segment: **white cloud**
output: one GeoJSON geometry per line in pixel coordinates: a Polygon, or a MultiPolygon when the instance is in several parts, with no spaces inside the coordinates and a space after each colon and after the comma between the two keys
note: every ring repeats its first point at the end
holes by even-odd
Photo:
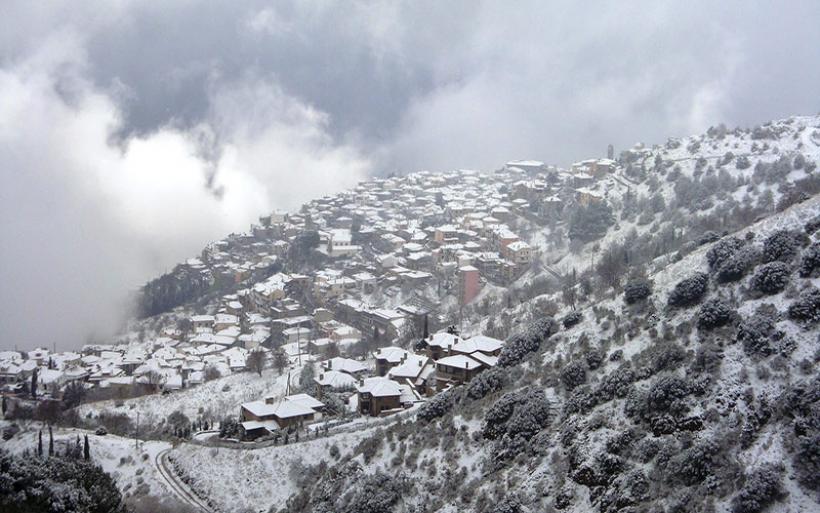
{"type": "Polygon", "coordinates": [[[109,334],[126,312],[124,304],[130,290],[188,256],[197,254],[205,242],[248,227],[259,215],[275,207],[293,208],[317,192],[330,193],[355,183],[369,172],[369,163],[354,148],[337,145],[325,132],[328,116],[293,99],[263,80],[250,79],[214,87],[211,116],[193,131],[167,127],[119,141],[113,136],[121,128],[122,114],[115,100],[86,81],[81,39],[64,32],[30,56],[0,70],[0,161],[5,162],[0,235],[4,241],[0,296],[0,340],[24,346],[57,342],[61,347],[79,345],[89,333],[109,334]]]}

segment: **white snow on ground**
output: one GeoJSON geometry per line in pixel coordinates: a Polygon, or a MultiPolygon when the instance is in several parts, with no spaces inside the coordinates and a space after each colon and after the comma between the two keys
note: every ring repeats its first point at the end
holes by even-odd
{"type": "MultiPolygon", "coordinates": [[[[284,396],[287,388],[288,372],[287,368],[281,375],[274,369],[265,369],[260,377],[257,373],[249,372],[237,373],[190,388],[164,395],[155,394],[120,401],[109,400],[81,405],[79,409],[80,417],[97,416],[103,411],[126,414],[135,422],[138,412],[140,425],[156,424],[164,420],[175,411],[180,411],[193,421],[200,416],[221,420],[224,416],[238,416],[240,403],[258,400],[268,395],[284,396]]],[[[291,387],[297,385],[301,368],[295,363],[290,371],[291,387]]]]}
{"type": "Polygon", "coordinates": [[[329,455],[332,444],[337,444],[343,454],[366,437],[372,436],[374,430],[368,429],[329,437],[254,450],[242,450],[222,448],[208,448],[185,444],[172,451],[171,456],[177,460],[187,475],[191,477],[194,487],[204,491],[223,511],[237,511],[248,510],[264,512],[273,506],[274,511],[284,507],[289,496],[298,491],[291,475],[292,464],[299,461],[306,466],[325,461],[330,464],[335,460],[329,455]]]}
{"type": "MultiPolygon", "coordinates": [[[[140,442],[137,449],[134,440],[111,435],[98,436],[89,431],[67,428],[54,428],[55,451],[62,454],[66,443],[75,444],[78,434],[82,443],[83,436],[88,433],[91,459],[112,475],[125,498],[133,494],[144,495],[168,496],[170,492],[157,472],[154,463],[155,456],[160,452],[171,447],[170,443],[152,441],[140,442]]],[[[28,448],[32,454],[36,454],[38,433],[41,427],[40,423],[34,422],[20,426],[24,429],[10,440],[1,443],[0,447],[18,455],[28,448]]],[[[47,428],[43,427],[43,453],[48,455],[48,435],[47,428]]]]}

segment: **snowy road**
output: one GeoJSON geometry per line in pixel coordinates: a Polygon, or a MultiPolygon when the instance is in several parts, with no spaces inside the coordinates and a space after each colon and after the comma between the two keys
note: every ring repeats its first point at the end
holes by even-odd
{"type": "Polygon", "coordinates": [[[186,484],[182,482],[174,472],[167,464],[167,455],[170,449],[165,449],[156,455],[154,462],[158,472],[171,490],[184,502],[206,513],[214,513],[208,504],[191,491],[186,484]]]}

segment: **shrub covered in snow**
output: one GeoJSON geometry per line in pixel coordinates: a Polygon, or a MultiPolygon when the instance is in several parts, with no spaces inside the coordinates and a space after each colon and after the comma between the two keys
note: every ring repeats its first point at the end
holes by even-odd
{"type": "Polygon", "coordinates": [[[731,508],[732,513],[757,513],[762,511],[785,495],[785,491],[782,484],[782,467],[770,464],[756,469],[747,476],[745,484],[739,493],[732,499],[731,508]]]}
{"type": "Polygon", "coordinates": [[[815,323],[820,320],[820,289],[812,288],[800,294],[800,297],[791,304],[788,309],[788,316],[792,319],[807,324],[815,323]]]}
{"type": "Polygon", "coordinates": [[[508,393],[501,397],[486,413],[484,427],[482,433],[485,439],[496,439],[506,436],[513,438],[520,437],[528,440],[549,423],[550,417],[550,405],[543,391],[535,389],[524,389],[524,390],[508,393]]]}
{"type": "Polygon", "coordinates": [[[672,457],[667,464],[668,480],[673,483],[679,482],[685,485],[690,486],[703,482],[708,477],[714,473],[719,455],[719,446],[714,440],[704,440],[672,457]]]}
{"type": "Polygon", "coordinates": [[[624,299],[627,304],[633,304],[648,298],[652,293],[652,288],[651,284],[648,280],[640,279],[628,281],[624,288],[624,299]]]}
{"type": "Polygon", "coordinates": [[[507,375],[508,371],[499,367],[494,367],[479,374],[468,383],[466,387],[466,393],[469,398],[474,399],[480,399],[490,394],[501,390],[507,381],[507,375]]]}
{"type": "Polygon", "coordinates": [[[582,312],[578,311],[572,311],[564,317],[562,322],[565,329],[567,329],[580,323],[583,318],[582,312]]]}
{"type": "Polygon", "coordinates": [[[734,237],[726,237],[713,245],[706,254],[706,259],[710,270],[715,271],[721,267],[730,257],[744,245],[743,241],[734,237]]]}
{"type": "Polygon", "coordinates": [[[734,310],[723,299],[715,298],[704,303],[698,312],[697,319],[697,326],[702,330],[709,330],[727,325],[732,321],[735,316],[734,310]]]}
{"type": "Polygon", "coordinates": [[[804,226],[804,230],[807,235],[811,235],[815,233],[820,227],[820,214],[807,222],[804,226]]]}
{"type": "Polygon", "coordinates": [[[587,368],[585,363],[578,360],[576,360],[569,363],[562,368],[560,375],[562,382],[567,390],[571,390],[587,382],[586,372],[587,368]]]}
{"type": "Polygon", "coordinates": [[[651,363],[653,372],[657,372],[673,370],[677,368],[682,364],[686,357],[686,352],[683,347],[678,344],[670,342],[671,343],[663,343],[654,347],[649,351],[652,355],[651,363]]]}
{"type": "Polygon", "coordinates": [[[517,364],[524,360],[529,354],[538,350],[542,342],[548,338],[554,329],[555,325],[554,321],[549,318],[545,318],[532,323],[523,333],[513,336],[505,345],[502,349],[498,361],[498,365],[502,367],[509,367],[517,364]]]}
{"type": "Polygon", "coordinates": [[[717,271],[716,278],[719,283],[726,283],[738,281],[746,275],[756,264],[759,258],[759,252],[752,246],[744,246],[736,251],[723,262],[717,271]]]}
{"type": "Polygon", "coordinates": [[[816,428],[814,432],[808,435],[800,437],[798,441],[798,449],[793,460],[799,482],[808,488],[814,490],[820,490],[820,428],[816,428]]]}
{"type": "Polygon", "coordinates": [[[751,356],[760,356],[764,357],[772,355],[776,352],[773,342],[784,335],[776,329],[775,320],[772,315],[759,311],[751,317],[743,321],[739,326],[737,335],[737,339],[743,346],[744,351],[751,356]]]}
{"type": "Polygon", "coordinates": [[[707,290],[708,286],[708,276],[703,273],[697,273],[692,276],[681,281],[676,285],[669,295],[668,300],[668,305],[676,307],[685,307],[694,305],[700,302],[707,290]]]}
{"type": "Polygon", "coordinates": [[[787,264],[779,261],[775,261],[764,265],[760,267],[752,278],[752,287],[756,290],[764,294],[770,295],[778,293],[785,289],[789,282],[790,269],[787,264]]]}
{"type": "Polygon", "coordinates": [[[584,356],[587,366],[591,370],[595,370],[599,368],[603,362],[604,358],[603,353],[599,350],[595,349],[591,349],[584,354],[584,356]]]}
{"type": "Polygon", "coordinates": [[[461,391],[461,388],[453,388],[440,393],[436,395],[420,407],[417,415],[418,419],[427,422],[444,416],[452,410],[457,401],[458,395],[461,391]]]}
{"type": "Polygon", "coordinates": [[[762,257],[764,262],[772,262],[777,261],[788,262],[792,260],[798,253],[800,245],[804,242],[805,235],[791,230],[781,230],[774,233],[765,239],[763,246],[762,257]]]}
{"type": "Polygon", "coordinates": [[[686,379],[673,375],[662,376],[650,387],[646,396],[645,409],[646,413],[671,413],[676,414],[684,412],[686,409],[682,401],[692,392],[690,384],[686,379]]]}
{"type": "Polygon", "coordinates": [[[372,513],[392,511],[395,504],[400,500],[408,485],[403,478],[391,476],[378,470],[376,473],[359,478],[356,483],[351,483],[349,491],[335,501],[336,510],[345,513],[372,513]]]}
{"type": "Polygon", "coordinates": [[[113,478],[99,466],[85,460],[59,457],[37,458],[15,456],[5,450],[0,449],[0,499],[0,511],[9,512],[51,512],[64,511],[117,513],[126,511],[121,495],[113,478]]]}
{"type": "Polygon", "coordinates": [[[579,413],[586,413],[596,406],[599,402],[596,395],[589,386],[586,385],[575,388],[565,402],[563,408],[564,415],[569,415],[579,413]]]}
{"type": "Polygon", "coordinates": [[[595,391],[595,394],[599,401],[604,402],[611,400],[616,397],[621,398],[626,397],[630,387],[636,378],[635,374],[628,365],[623,365],[605,376],[598,385],[595,391]]]}
{"type": "Polygon", "coordinates": [[[814,243],[804,251],[799,268],[799,275],[804,278],[817,277],[818,273],[820,270],[820,243],[814,243]]]}

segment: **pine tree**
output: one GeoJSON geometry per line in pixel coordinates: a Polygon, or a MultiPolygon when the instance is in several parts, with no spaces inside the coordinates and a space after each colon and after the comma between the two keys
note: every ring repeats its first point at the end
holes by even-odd
{"type": "Polygon", "coordinates": [[[90,451],[88,435],[86,433],[84,436],[83,457],[86,461],[90,460],[90,451]]]}

